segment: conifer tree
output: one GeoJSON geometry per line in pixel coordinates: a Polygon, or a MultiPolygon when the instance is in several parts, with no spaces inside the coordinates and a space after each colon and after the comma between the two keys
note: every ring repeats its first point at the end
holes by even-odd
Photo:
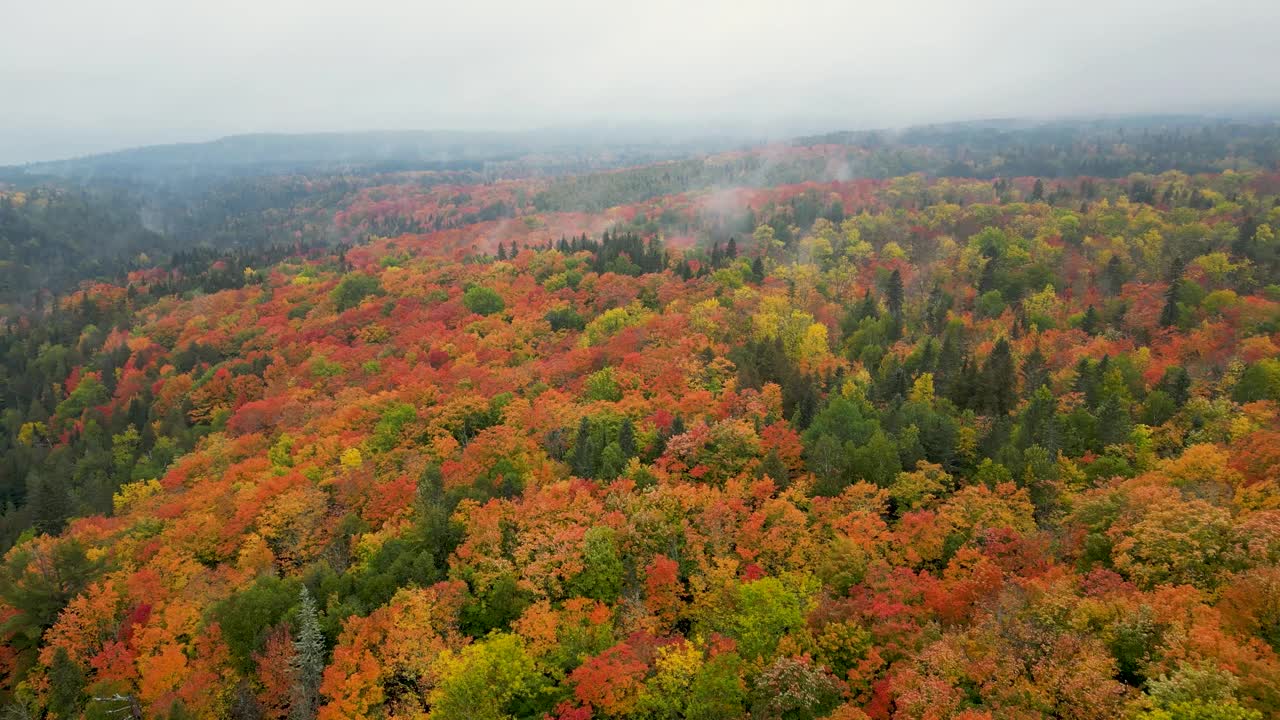
{"type": "Polygon", "coordinates": [[[292,663],[295,676],[294,695],[290,713],[291,720],[310,720],[316,716],[321,680],[325,665],[325,640],[319,623],[317,605],[305,585],[300,592],[300,606],[298,612],[298,630],[294,645],[295,652],[292,663]]]}
{"type": "Polygon", "coordinates": [[[996,344],[984,365],[980,379],[983,404],[987,410],[996,415],[1003,416],[1011,410],[1014,404],[1016,381],[1014,363],[1009,342],[1006,338],[1001,338],[996,344]]]}

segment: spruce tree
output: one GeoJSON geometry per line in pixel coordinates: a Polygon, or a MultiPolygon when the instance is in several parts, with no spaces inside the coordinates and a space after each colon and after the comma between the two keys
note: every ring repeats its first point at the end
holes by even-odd
{"type": "Polygon", "coordinates": [[[1029,397],[1041,387],[1048,383],[1048,369],[1046,359],[1037,343],[1024,360],[1022,367],[1022,374],[1025,394],[1029,397]]]}
{"type": "Polygon", "coordinates": [[[1085,313],[1081,322],[1081,329],[1087,334],[1091,336],[1096,335],[1099,329],[1100,321],[1097,311],[1093,305],[1089,305],[1085,313]]]}
{"type": "Polygon", "coordinates": [[[624,457],[628,459],[637,455],[637,451],[635,440],[635,433],[634,424],[630,418],[625,418],[620,425],[618,439],[618,445],[624,457]]]}
{"type": "Polygon", "coordinates": [[[886,301],[889,312],[896,322],[901,323],[904,303],[904,288],[900,271],[895,269],[891,275],[888,281],[886,293],[886,301]]]}
{"type": "Polygon", "coordinates": [[[298,612],[298,630],[294,645],[294,655],[292,662],[295,678],[290,716],[291,720],[310,720],[316,716],[321,679],[325,664],[325,639],[319,623],[317,606],[305,585],[300,592],[300,604],[298,612]]]}
{"type": "Polygon", "coordinates": [[[1170,327],[1176,324],[1179,318],[1178,293],[1179,282],[1182,278],[1185,268],[1184,262],[1180,257],[1175,259],[1169,277],[1168,286],[1165,292],[1165,304],[1162,309],[1159,321],[1162,327],[1170,327]]]}
{"type": "Polygon", "coordinates": [[[996,344],[983,367],[980,382],[985,408],[995,415],[1003,416],[1013,408],[1016,388],[1016,379],[1014,363],[1009,342],[1006,338],[1001,338],[996,344]]]}
{"type": "Polygon", "coordinates": [[[77,717],[83,702],[86,679],[84,671],[69,655],[65,648],[57,647],[48,676],[49,687],[48,706],[50,713],[60,718],[72,718],[77,717]]]}
{"type": "Polygon", "coordinates": [[[571,465],[574,474],[579,477],[586,478],[595,478],[598,455],[601,449],[594,435],[589,419],[585,417],[581,419],[575,440],[571,465]]]}

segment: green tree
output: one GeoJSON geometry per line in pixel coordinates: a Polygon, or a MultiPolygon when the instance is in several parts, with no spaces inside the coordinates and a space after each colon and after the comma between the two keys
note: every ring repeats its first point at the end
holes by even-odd
{"type": "Polygon", "coordinates": [[[695,676],[687,693],[687,704],[684,715],[687,720],[716,720],[743,716],[746,695],[741,677],[743,664],[739,654],[732,652],[719,654],[707,660],[695,676]]]}
{"type": "Polygon", "coordinates": [[[1100,328],[1100,319],[1096,310],[1093,305],[1089,305],[1081,320],[1080,328],[1088,335],[1096,335],[1100,328]]]}
{"type": "Polygon", "coordinates": [[[1235,401],[1243,403],[1264,400],[1280,400],[1280,360],[1272,359],[1262,359],[1246,367],[1233,389],[1232,397],[1235,401]]]}
{"type": "Polygon", "coordinates": [[[83,669],[70,658],[65,648],[57,647],[49,673],[49,691],[48,708],[51,714],[59,718],[76,718],[83,704],[86,679],[83,669]]]}
{"type": "Polygon", "coordinates": [[[37,540],[23,544],[10,551],[0,572],[0,597],[17,612],[0,624],[0,633],[11,633],[8,642],[12,648],[21,651],[37,647],[44,631],[51,626],[68,603],[85,589],[101,569],[101,564],[90,560],[81,544],[75,539],[46,544],[37,540]]]}
{"type": "Polygon", "coordinates": [[[600,459],[604,446],[600,433],[596,432],[589,418],[583,417],[580,421],[574,444],[570,464],[574,475],[584,478],[592,478],[596,476],[600,459]]]}
{"type": "Polygon", "coordinates": [[[473,286],[464,291],[463,302],[466,308],[474,313],[485,316],[500,312],[505,309],[505,303],[500,295],[493,289],[481,286],[473,286]]]}
{"type": "Polygon", "coordinates": [[[1017,395],[1016,373],[1010,345],[1007,339],[1002,337],[996,344],[984,364],[981,375],[981,389],[984,408],[991,414],[1003,416],[1013,409],[1017,395]]]}
{"type": "Polygon", "coordinates": [[[282,620],[288,617],[295,607],[299,598],[299,584],[296,580],[279,578],[274,576],[262,576],[252,585],[216,605],[211,615],[219,623],[224,638],[233,658],[242,670],[249,671],[253,666],[253,656],[261,647],[270,629],[282,620]]]}
{"type": "Polygon", "coordinates": [[[817,582],[805,576],[790,575],[785,578],[767,577],[740,585],[737,592],[737,609],[730,622],[732,634],[738,639],[740,651],[745,659],[770,658],[782,637],[803,627],[805,618],[810,610],[813,596],[819,588],[817,582]]]}
{"type": "Polygon", "coordinates": [[[496,578],[487,588],[476,590],[474,598],[463,607],[460,620],[461,630],[473,637],[481,637],[494,630],[506,628],[527,608],[531,601],[528,592],[520,588],[516,578],[508,572],[496,578]]]}
{"type": "Polygon", "coordinates": [[[1162,327],[1171,327],[1179,322],[1180,312],[1178,300],[1179,284],[1185,271],[1185,261],[1180,257],[1176,257],[1169,273],[1168,286],[1165,292],[1165,302],[1160,315],[1159,322],[1162,327]]]}
{"type": "Polygon", "coordinates": [[[440,659],[440,682],[430,694],[432,717],[441,720],[504,720],[515,717],[540,717],[548,708],[539,707],[539,700],[544,699],[547,680],[538,669],[519,636],[506,633],[497,633],[469,645],[456,652],[446,650],[440,659]]]}
{"type": "Polygon", "coordinates": [[[850,467],[855,476],[881,487],[886,487],[891,484],[902,468],[898,445],[881,430],[877,430],[866,444],[854,450],[850,458],[850,467]]]}
{"type": "Polygon", "coordinates": [[[617,383],[615,373],[612,367],[606,367],[588,376],[585,383],[585,394],[587,399],[593,401],[601,401],[616,402],[622,399],[622,390],[617,383]]]}
{"type": "Polygon", "coordinates": [[[886,292],[886,302],[889,313],[896,321],[900,323],[902,319],[904,300],[904,286],[900,271],[895,269],[890,276],[887,283],[886,292]]]}
{"type": "Polygon", "coordinates": [[[637,455],[635,429],[633,421],[629,418],[624,418],[619,426],[618,439],[618,445],[624,457],[628,459],[637,455]]]}
{"type": "Polygon", "coordinates": [[[315,717],[319,696],[319,689],[325,664],[325,639],[320,625],[317,606],[308,589],[304,585],[299,594],[297,621],[297,630],[292,661],[292,667],[295,677],[290,715],[291,720],[310,720],[315,717]]]}
{"type": "Polygon", "coordinates": [[[612,602],[616,600],[621,591],[625,573],[621,557],[618,549],[614,530],[607,526],[596,526],[589,529],[584,536],[584,569],[569,584],[569,589],[573,594],[606,602],[612,602]]]}
{"type": "Polygon", "coordinates": [[[996,289],[992,289],[983,293],[976,302],[975,311],[979,317],[988,318],[993,318],[997,317],[1003,313],[1006,307],[1004,297],[1000,290],[996,289]]]}
{"type": "Polygon", "coordinates": [[[362,273],[352,273],[344,276],[332,293],[332,299],[338,312],[342,312],[358,305],[366,298],[382,292],[380,281],[377,277],[362,273]]]}

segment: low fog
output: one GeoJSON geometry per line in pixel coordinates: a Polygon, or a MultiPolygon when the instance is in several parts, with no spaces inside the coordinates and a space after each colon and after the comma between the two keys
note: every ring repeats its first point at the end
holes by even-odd
{"type": "Polygon", "coordinates": [[[465,2],[286,0],[223,0],[216,2],[44,0],[6,3],[0,13],[0,164],[52,159],[145,144],[205,140],[234,133],[388,129],[518,130],[573,127],[668,128],[674,133],[724,133],[757,136],[982,118],[1179,112],[1264,113],[1280,109],[1279,1],[1251,0],[1034,3],[1021,0],[858,2],[847,0],[650,0],[646,2],[469,0],[465,2]]]}

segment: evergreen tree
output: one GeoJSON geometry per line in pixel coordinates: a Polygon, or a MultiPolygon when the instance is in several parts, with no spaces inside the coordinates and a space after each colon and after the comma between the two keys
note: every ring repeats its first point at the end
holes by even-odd
{"type": "Polygon", "coordinates": [[[592,429],[590,419],[583,417],[580,422],[575,442],[571,465],[575,475],[584,478],[594,478],[596,474],[598,457],[602,448],[592,429]]]}
{"type": "Polygon", "coordinates": [[[1127,274],[1123,265],[1118,256],[1113,255],[1106,267],[1103,274],[1103,280],[1102,285],[1105,292],[1109,295],[1114,295],[1119,293],[1127,279],[1127,274]]]}
{"type": "Polygon", "coordinates": [[[1162,309],[1159,321],[1162,327],[1170,327],[1176,324],[1179,318],[1178,293],[1179,284],[1185,271],[1185,262],[1179,257],[1174,260],[1168,280],[1168,286],[1165,292],[1165,303],[1162,309]]]}
{"type": "Polygon", "coordinates": [[[628,459],[637,455],[637,451],[635,441],[635,433],[634,424],[630,418],[625,418],[620,425],[618,436],[618,445],[624,457],[628,459]]]}
{"type": "Polygon", "coordinates": [[[1100,320],[1097,311],[1093,305],[1089,305],[1081,321],[1081,329],[1087,334],[1091,336],[1096,335],[1099,329],[1100,320]]]}
{"type": "Polygon", "coordinates": [[[1060,444],[1056,401],[1049,389],[1043,386],[1035,390],[1030,400],[1021,414],[1019,430],[1016,437],[1018,447],[1024,450],[1033,445],[1038,445],[1049,451],[1055,457],[1060,444]]]}
{"type": "Polygon", "coordinates": [[[760,466],[757,473],[759,477],[768,477],[772,479],[777,487],[782,488],[788,487],[790,483],[790,474],[788,469],[779,456],[776,449],[770,449],[760,466]]]}
{"type": "Polygon", "coordinates": [[[61,484],[49,478],[33,478],[32,490],[29,494],[33,515],[33,526],[42,533],[55,534],[60,532],[71,512],[71,500],[65,487],[61,484]]]}
{"type": "Polygon", "coordinates": [[[1022,374],[1025,394],[1029,397],[1048,383],[1048,370],[1047,363],[1038,342],[1024,360],[1022,367],[1022,374]]]}
{"type": "Polygon", "coordinates": [[[676,415],[671,425],[669,436],[673,437],[681,435],[686,432],[686,426],[682,416],[676,415]]]}
{"type": "Polygon", "coordinates": [[[863,292],[863,299],[858,306],[858,315],[855,316],[859,323],[866,318],[874,319],[879,318],[879,306],[874,298],[869,287],[867,291],[863,292]]]}
{"type": "Polygon", "coordinates": [[[677,274],[684,280],[690,280],[693,276],[693,271],[689,261],[682,258],[676,269],[677,274]]]}
{"type": "Polygon", "coordinates": [[[49,689],[48,708],[51,714],[59,718],[73,718],[78,716],[83,702],[86,679],[83,669],[69,657],[67,650],[63,647],[57,647],[49,673],[49,689]]]}
{"type": "Polygon", "coordinates": [[[888,310],[890,314],[896,322],[901,323],[904,303],[904,288],[900,271],[895,269],[889,278],[886,291],[886,301],[888,310]]]}
{"type": "Polygon", "coordinates": [[[294,655],[292,665],[295,677],[290,715],[290,720],[310,720],[316,716],[321,679],[325,665],[325,639],[319,622],[317,606],[305,585],[300,592],[300,602],[297,619],[298,626],[297,635],[294,641],[294,655]]]}
{"type": "Polygon", "coordinates": [[[1007,414],[1013,407],[1016,396],[1016,379],[1015,368],[1010,345],[1006,338],[1001,338],[996,344],[983,367],[980,379],[983,405],[990,413],[1001,416],[1007,414]]]}
{"type": "Polygon", "coordinates": [[[1086,358],[1082,358],[1076,366],[1076,376],[1074,384],[1074,389],[1083,395],[1087,405],[1091,408],[1096,408],[1100,400],[1101,379],[1105,368],[1104,364],[1108,359],[1104,356],[1103,360],[1093,362],[1086,358]]]}
{"type": "Polygon", "coordinates": [[[925,320],[930,333],[939,334],[945,326],[948,312],[954,299],[943,290],[939,283],[935,283],[930,292],[925,309],[925,320]]]}
{"type": "Polygon", "coordinates": [[[1178,366],[1167,367],[1158,387],[1165,392],[1177,407],[1183,407],[1190,397],[1191,379],[1185,368],[1178,366]]]}
{"type": "Polygon", "coordinates": [[[1122,399],[1114,396],[1108,396],[1102,400],[1097,412],[1098,430],[1098,439],[1102,449],[1109,445],[1124,443],[1128,439],[1132,426],[1130,414],[1122,399]]]}

